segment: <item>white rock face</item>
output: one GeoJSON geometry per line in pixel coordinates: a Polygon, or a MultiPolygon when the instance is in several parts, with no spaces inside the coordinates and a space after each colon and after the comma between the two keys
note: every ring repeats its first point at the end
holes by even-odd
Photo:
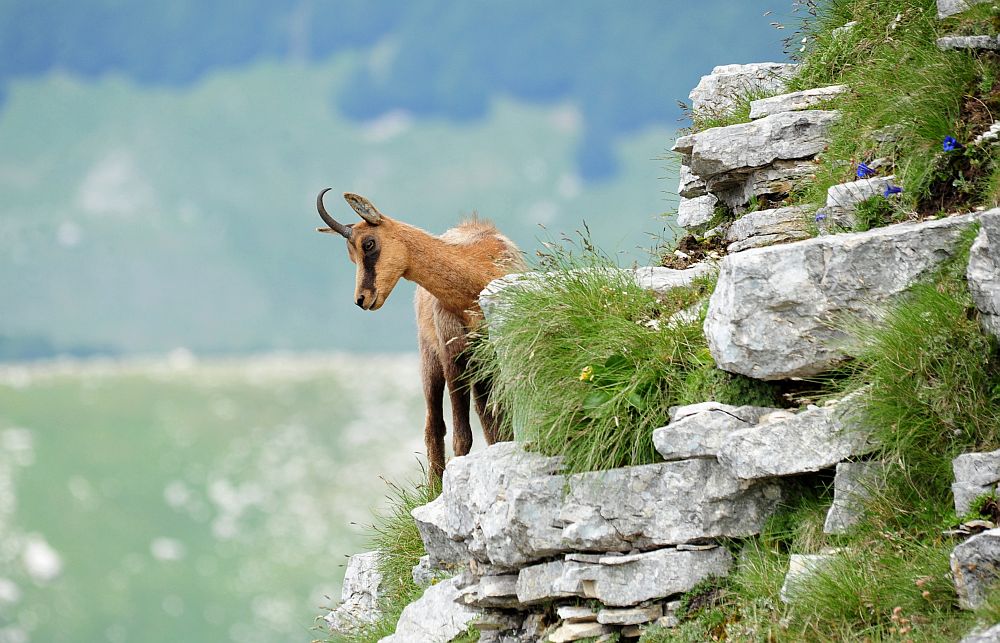
{"type": "Polygon", "coordinates": [[[717,175],[766,166],[778,160],[800,159],[814,156],[827,145],[829,127],[839,118],[839,112],[824,110],[775,114],[749,123],[709,129],[677,139],[673,150],[689,156],[688,165],[693,173],[707,182],[711,191],[712,185],[711,178],[717,175]]]}
{"type": "Polygon", "coordinates": [[[646,607],[640,607],[625,609],[601,609],[597,616],[597,621],[604,624],[625,625],[632,625],[654,621],[663,615],[663,609],[662,604],[657,603],[646,607]]]}
{"type": "Polygon", "coordinates": [[[782,112],[799,111],[811,108],[830,100],[847,92],[849,88],[845,85],[830,86],[805,90],[752,101],[750,105],[750,118],[754,120],[782,112]]]}
{"type": "Polygon", "coordinates": [[[808,239],[813,236],[809,229],[809,222],[812,218],[814,209],[808,206],[793,206],[748,213],[735,221],[727,229],[725,239],[729,244],[727,249],[730,254],[753,248],[808,239]]]}
{"type": "Polygon", "coordinates": [[[770,422],[734,432],[728,436],[718,453],[718,461],[741,479],[766,478],[818,471],[830,467],[847,458],[869,452],[873,447],[869,440],[869,431],[853,418],[858,395],[847,397],[835,404],[808,410],[770,422]]]}
{"type": "Polygon", "coordinates": [[[975,214],[919,223],[888,226],[861,233],[826,236],[788,244],[759,248],[726,256],[722,262],[717,286],[710,300],[704,328],[710,351],[718,366],[724,370],[766,380],[817,375],[843,359],[845,335],[830,325],[837,316],[856,315],[864,319],[874,319],[875,307],[886,302],[929,273],[954,252],[960,233],[977,218],[975,214]]]}
{"type": "Polygon", "coordinates": [[[403,611],[397,623],[395,633],[380,640],[380,643],[447,643],[467,629],[480,612],[457,602],[460,592],[457,578],[452,578],[428,587],[421,598],[408,605],[403,611]]]}
{"type": "Polygon", "coordinates": [[[680,460],[697,457],[715,457],[727,438],[735,431],[755,425],[763,415],[776,410],[771,408],[746,406],[739,407],[712,402],[679,407],[672,411],[671,417],[675,418],[667,426],[657,429],[653,433],[654,446],[665,460],[680,460]]]}
{"type": "Polygon", "coordinates": [[[981,229],[970,251],[970,258],[967,274],[969,288],[977,307],[981,311],[983,327],[1000,338],[1000,208],[983,213],[980,218],[981,229]]]}
{"type": "Polygon", "coordinates": [[[332,632],[347,633],[361,625],[375,621],[379,618],[378,601],[382,585],[382,578],[378,568],[378,551],[373,551],[350,556],[342,587],[341,605],[324,617],[332,632]]]}
{"type": "Polygon", "coordinates": [[[499,443],[480,452],[453,459],[445,470],[442,494],[435,501],[412,511],[432,561],[455,562],[469,558],[511,569],[542,558],[569,552],[606,552],[659,547],[723,536],[743,536],[757,533],[781,500],[781,486],[770,479],[753,483],[738,480],[714,460],[702,459],[656,464],[564,476],[552,474],[558,470],[559,460],[528,453],[515,443],[499,443]]]}
{"type": "Polygon", "coordinates": [[[837,464],[834,482],[834,498],[824,525],[824,532],[828,534],[843,534],[860,522],[863,515],[863,503],[870,496],[870,491],[879,487],[884,466],[881,461],[869,461],[867,462],[842,462],[837,464]]]}
{"type": "Polygon", "coordinates": [[[941,19],[960,13],[967,10],[972,6],[987,0],[937,0],[938,18],[941,19]]]}
{"type": "Polygon", "coordinates": [[[706,187],[705,183],[691,172],[690,168],[682,163],[679,169],[679,182],[678,193],[680,197],[687,198],[697,198],[706,194],[706,187]]]}
{"type": "Polygon", "coordinates": [[[597,599],[604,605],[616,607],[628,607],[646,601],[685,592],[707,576],[726,576],[733,563],[732,555],[724,548],[715,547],[710,549],[697,551],[682,551],[675,549],[663,549],[627,556],[605,557],[595,564],[572,561],[558,561],[527,567],[520,571],[517,586],[517,596],[521,603],[529,605],[557,598],[575,597],[597,599]]]}
{"type": "Polygon", "coordinates": [[[991,587],[1000,577],[1000,529],[992,529],[972,537],[955,547],[950,557],[952,574],[959,600],[959,606],[964,609],[976,609],[984,602],[991,587]]]}
{"type": "Polygon", "coordinates": [[[753,92],[780,92],[797,70],[797,65],[780,63],[753,63],[716,66],[710,75],[703,76],[697,86],[690,92],[689,97],[692,102],[692,110],[697,113],[722,115],[734,107],[738,98],[753,92]]]}
{"type": "Polygon", "coordinates": [[[566,643],[583,639],[588,639],[605,635],[610,634],[612,630],[605,625],[594,622],[569,622],[561,625],[546,638],[551,643],[566,643]]]}

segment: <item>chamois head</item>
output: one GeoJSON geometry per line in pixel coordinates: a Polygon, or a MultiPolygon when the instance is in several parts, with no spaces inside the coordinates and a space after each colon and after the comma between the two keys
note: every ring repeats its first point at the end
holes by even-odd
{"type": "Polygon", "coordinates": [[[346,238],[349,258],[357,266],[356,275],[355,303],[364,310],[376,310],[381,307],[405,271],[408,263],[408,248],[400,238],[398,224],[384,215],[366,198],[352,193],[344,193],[344,198],[364,221],[344,226],[332,218],[324,208],[323,197],[331,188],[326,188],[320,192],[317,198],[317,210],[328,227],[317,228],[318,232],[339,234],[346,238]]]}

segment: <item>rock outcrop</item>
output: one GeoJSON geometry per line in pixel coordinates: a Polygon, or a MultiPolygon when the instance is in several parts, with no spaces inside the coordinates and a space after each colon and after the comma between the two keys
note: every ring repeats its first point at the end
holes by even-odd
{"type": "Polygon", "coordinates": [[[711,298],[704,328],[712,356],[721,369],[767,380],[817,375],[845,358],[845,335],[835,324],[851,316],[871,321],[879,307],[937,268],[942,261],[953,255],[962,232],[976,219],[976,215],[964,215],[921,223],[899,224],[860,233],[832,235],[784,245],[760,248],[727,256],[722,262],[717,285],[711,298]]]}
{"type": "Polygon", "coordinates": [[[797,69],[797,65],[781,63],[751,63],[716,66],[709,75],[703,76],[697,86],[690,92],[689,97],[692,103],[692,110],[695,114],[710,115],[722,115],[734,108],[739,97],[752,95],[758,93],[776,93],[781,91],[797,69]]]}
{"type": "Polygon", "coordinates": [[[951,569],[960,605],[963,609],[975,609],[983,604],[991,587],[1000,577],[1000,529],[992,529],[972,537],[955,547],[950,558],[951,569]]]}
{"type": "Polygon", "coordinates": [[[403,611],[397,623],[395,633],[380,640],[380,643],[446,643],[465,631],[480,614],[479,610],[468,607],[459,602],[460,591],[458,578],[451,578],[428,587],[420,598],[406,607],[403,611]]]}
{"type": "Polygon", "coordinates": [[[378,600],[382,589],[382,576],[378,569],[378,552],[373,551],[353,555],[349,559],[342,587],[341,603],[324,617],[332,631],[345,633],[361,625],[373,622],[379,618],[378,600]]]}

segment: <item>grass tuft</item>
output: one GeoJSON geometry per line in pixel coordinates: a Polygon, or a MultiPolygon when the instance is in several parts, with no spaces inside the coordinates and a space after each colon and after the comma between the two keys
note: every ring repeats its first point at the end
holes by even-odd
{"type": "Polygon", "coordinates": [[[564,456],[567,471],[585,471],[648,463],[658,460],[651,438],[652,430],[667,423],[669,407],[713,399],[726,403],[774,403],[770,386],[716,370],[702,332],[704,308],[714,280],[699,280],[690,287],[674,289],[660,298],[636,284],[630,271],[621,270],[594,251],[578,257],[555,252],[544,266],[554,269],[530,283],[505,290],[503,318],[475,346],[472,362],[484,365],[479,375],[493,378],[495,399],[506,411],[516,439],[543,453],[564,456]]]}

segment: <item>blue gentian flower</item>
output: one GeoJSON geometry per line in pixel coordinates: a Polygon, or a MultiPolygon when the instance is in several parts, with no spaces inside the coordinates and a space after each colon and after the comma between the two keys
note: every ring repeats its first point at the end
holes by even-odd
{"type": "Polygon", "coordinates": [[[950,152],[959,150],[963,148],[963,147],[954,137],[950,136],[946,136],[943,141],[942,147],[945,152],[950,152]]]}
{"type": "Polygon", "coordinates": [[[886,199],[892,195],[901,193],[904,190],[900,187],[891,185],[892,184],[887,184],[883,193],[883,195],[886,199]]]}
{"type": "Polygon", "coordinates": [[[856,172],[857,178],[863,179],[871,177],[875,175],[875,171],[866,164],[862,162],[858,164],[856,172]]]}
{"type": "Polygon", "coordinates": [[[826,214],[822,213],[818,213],[815,217],[815,220],[817,223],[822,221],[826,219],[826,214]]]}

